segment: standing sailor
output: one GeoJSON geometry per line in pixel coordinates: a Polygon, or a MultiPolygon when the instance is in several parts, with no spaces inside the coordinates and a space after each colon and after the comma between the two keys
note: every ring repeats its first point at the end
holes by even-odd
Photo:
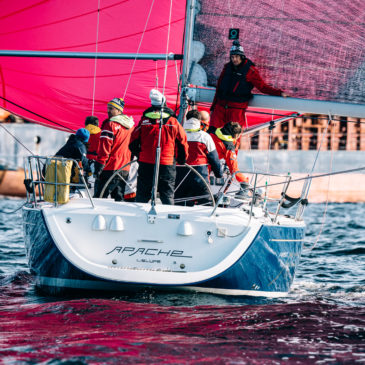
{"type": "Polygon", "coordinates": [[[209,189],[207,185],[209,183],[208,178],[209,173],[208,166],[209,164],[215,176],[220,179],[223,175],[222,170],[216,147],[211,136],[202,129],[206,126],[202,121],[201,112],[194,110],[190,110],[186,116],[187,119],[184,124],[184,128],[186,132],[189,149],[189,155],[186,163],[193,167],[204,179],[206,183],[195,173],[185,166],[178,166],[177,170],[175,199],[197,197],[194,199],[186,199],[186,206],[192,206],[195,204],[206,204],[211,202],[209,189]]]}
{"type": "MultiPolygon", "coordinates": [[[[107,108],[108,118],[102,124],[98,154],[95,163],[95,169],[94,173],[97,180],[95,184],[95,197],[99,197],[104,187],[111,176],[124,165],[130,162],[131,156],[129,148],[130,137],[133,129],[134,123],[133,118],[123,114],[125,102],[122,98],[114,98],[108,104],[107,108]]],[[[102,197],[106,199],[109,195],[117,201],[122,201],[124,193],[125,185],[129,172],[129,164],[120,173],[123,179],[117,176],[114,177],[107,187],[102,197]]]]}
{"type": "Polygon", "coordinates": [[[264,82],[253,62],[247,58],[244,54],[243,48],[237,40],[234,40],[230,52],[230,62],[225,64],[217,83],[216,91],[213,102],[211,106],[211,120],[210,124],[212,127],[219,128],[223,127],[226,123],[231,121],[239,123],[243,127],[245,127],[245,114],[249,101],[253,96],[251,92],[254,87],[265,94],[287,97],[288,95],[281,90],[270,86],[264,82]]]}
{"type": "Polygon", "coordinates": [[[188,147],[186,134],[183,128],[177,120],[173,111],[169,108],[165,106],[165,97],[158,90],[152,89],[150,93],[151,107],[145,110],[139,123],[132,133],[131,142],[129,147],[133,155],[138,156],[139,163],[136,202],[149,202],[152,193],[154,172],[156,160],[156,151],[159,141],[159,124],[162,117],[162,124],[160,146],[161,150],[159,172],[157,189],[160,194],[160,199],[163,204],[174,204],[174,191],[176,172],[176,161],[180,164],[184,164],[188,155],[188,147]]]}

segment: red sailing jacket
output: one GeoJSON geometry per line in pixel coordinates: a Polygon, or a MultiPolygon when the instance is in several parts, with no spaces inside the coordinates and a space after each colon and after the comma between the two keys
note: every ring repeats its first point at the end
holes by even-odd
{"type": "MultiPolygon", "coordinates": [[[[130,148],[133,154],[137,155],[140,162],[155,164],[156,150],[158,143],[159,127],[160,111],[153,107],[146,110],[141,120],[138,125],[134,130],[132,134],[130,148]]],[[[161,150],[160,165],[173,165],[176,155],[176,160],[181,164],[185,163],[188,156],[188,146],[186,133],[181,125],[176,118],[172,117],[167,108],[163,115],[164,116],[161,137],[161,150]]]]}
{"type": "MultiPolygon", "coordinates": [[[[104,165],[104,171],[113,171],[117,170],[130,161],[131,155],[129,148],[130,139],[134,123],[132,118],[130,118],[123,114],[106,120],[103,122],[99,145],[98,154],[96,161],[104,165]]],[[[124,169],[129,171],[129,165],[124,169]]]]}
{"type": "MultiPolygon", "coordinates": [[[[239,171],[237,160],[237,156],[235,151],[235,147],[233,142],[225,142],[219,138],[218,138],[216,134],[211,133],[211,135],[215,144],[218,154],[219,158],[225,160],[228,168],[231,173],[232,174],[239,171]]],[[[241,173],[236,173],[235,177],[238,182],[247,182],[250,180],[241,173]]]]}
{"type": "Polygon", "coordinates": [[[200,130],[201,125],[201,121],[195,118],[190,118],[189,120],[185,121],[184,126],[187,135],[187,139],[189,147],[189,155],[186,163],[196,168],[203,165],[206,167],[206,171],[208,171],[208,165],[210,165],[216,177],[222,177],[221,165],[220,162],[216,147],[212,138],[207,132],[200,130]]]}
{"type": "MultiPolygon", "coordinates": [[[[282,90],[272,87],[265,82],[261,77],[258,70],[255,66],[251,65],[247,72],[246,79],[247,82],[250,83],[260,91],[265,94],[280,96],[282,92],[282,90]]],[[[215,105],[217,104],[234,108],[242,108],[246,109],[248,105],[248,101],[243,98],[242,102],[233,101],[225,100],[221,100],[218,96],[219,91],[221,84],[226,72],[227,67],[231,67],[232,62],[227,62],[224,66],[217,83],[216,91],[214,99],[211,108],[212,111],[215,105]]],[[[243,69],[247,63],[252,61],[246,59],[238,66],[238,70],[243,69]]]]}
{"type": "Polygon", "coordinates": [[[90,124],[89,124],[84,128],[86,129],[90,132],[90,136],[87,145],[88,149],[87,147],[88,152],[86,156],[89,160],[96,160],[98,152],[99,145],[101,132],[101,129],[97,126],[90,124]]]}

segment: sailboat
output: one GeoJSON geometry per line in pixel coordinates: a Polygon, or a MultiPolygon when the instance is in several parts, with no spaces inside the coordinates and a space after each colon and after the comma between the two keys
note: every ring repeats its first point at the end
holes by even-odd
{"type": "MultiPolygon", "coordinates": [[[[275,82],[294,97],[285,99],[261,95],[254,96],[250,107],[269,110],[259,118],[254,113],[247,116],[247,134],[294,117],[297,112],[311,112],[332,115],[365,116],[364,98],[357,80],[362,79],[360,57],[347,58],[358,38],[353,37],[328,64],[320,56],[324,39],[314,32],[323,33],[329,42],[341,34],[340,28],[328,32],[326,15],[337,24],[346,23],[345,9],[340,13],[323,4],[314,17],[310,1],[288,5],[286,9],[276,8],[260,1],[245,1],[191,0],[184,2],[175,0],[147,1],[79,1],[65,8],[63,1],[39,2],[28,0],[26,4],[8,3],[4,12],[0,36],[4,50],[0,51],[1,61],[2,107],[37,122],[59,128],[73,130],[82,125],[83,116],[90,114],[102,115],[108,100],[124,92],[126,111],[137,118],[145,108],[148,91],[153,87],[162,87],[169,106],[178,105],[180,121],[191,103],[207,106],[213,100],[215,80],[226,58],[232,36],[245,39],[245,53],[256,55],[254,60],[268,81],[275,82]],[[312,40],[305,43],[308,29],[312,40]],[[315,49],[318,64],[312,58],[315,49]],[[135,48],[135,53],[122,53],[135,48]],[[302,27],[290,26],[293,21],[302,27]],[[321,26],[312,27],[313,20],[321,26]],[[304,46],[295,48],[296,42],[304,46]]],[[[93,199],[84,181],[81,196],[68,196],[69,182],[64,182],[57,173],[58,166],[68,165],[63,159],[29,155],[25,164],[28,191],[27,204],[22,208],[25,243],[30,270],[34,275],[37,286],[53,294],[67,290],[138,290],[145,287],[158,289],[198,291],[220,294],[277,297],[289,293],[301,255],[305,229],[303,218],[312,176],[304,179],[301,196],[290,197],[291,175],[275,176],[281,180],[282,189],[280,199],[271,199],[269,193],[271,172],[250,171],[252,189],[249,196],[242,200],[235,195],[234,176],[227,176],[213,197],[211,206],[171,206],[158,204],[154,194],[150,204],[117,202],[107,199],[93,199]],[[53,162],[55,179],[51,182],[42,180],[41,167],[45,161],[53,162]]],[[[354,21],[352,30],[355,35],[360,26],[354,21]]]]}

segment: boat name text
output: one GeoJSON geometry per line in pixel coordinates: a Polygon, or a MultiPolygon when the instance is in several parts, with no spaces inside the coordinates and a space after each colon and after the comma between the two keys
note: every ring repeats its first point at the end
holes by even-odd
{"type": "Polygon", "coordinates": [[[192,256],[188,256],[184,255],[184,251],[180,250],[169,250],[165,251],[161,249],[137,247],[123,246],[115,246],[114,249],[107,253],[105,254],[108,255],[114,252],[120,254],[128,254],[128,256],[133,256],[137,254],[141,255],[152,256],[162,256],[162,255],[166,256],[184,258],[192,258],[192,256]]]}

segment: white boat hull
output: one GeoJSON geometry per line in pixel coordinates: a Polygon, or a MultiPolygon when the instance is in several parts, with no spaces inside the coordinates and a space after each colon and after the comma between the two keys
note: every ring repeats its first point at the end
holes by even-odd
{"type": "Polygon", "coordinates": [[[283,216],[274,224],[270,218],[263,215],[261,208],[254,208],[254,216],[250,217],[249,213],[244,209],[218,208],[212,216],[212,207],[188,207],[157,205],[157,216],[149,215],[150,204],[119,203],[106,199],[94,199],[95,209],[87,199],[77,199],[58,207],[48,204],[40,204],[36,208],[28,206],[23,209],[24,228],[30,267],[40,287],[56,292],[66,289],[113,290],[137,289],[143,287],[191,290],[222,294],[238,295],[279,296],[288,292],[300,257],[305,224],[283,216]]]}

